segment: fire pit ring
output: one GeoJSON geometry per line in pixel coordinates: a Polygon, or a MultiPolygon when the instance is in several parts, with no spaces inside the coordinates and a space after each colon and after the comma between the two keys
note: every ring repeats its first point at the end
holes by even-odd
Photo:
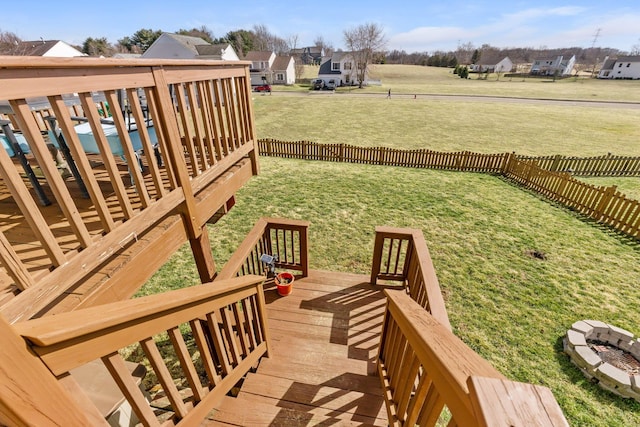
{"type": "Polygon", "coordinates": [[[574,323],[567,332],[563,340],[564,350],[569,356],[574,364],[579,367],[586,377],[595,381],[603,388],[625,398],[633,398],[640,403],[640,340],[628,331],[596,320],[582,320],[574,323]]]}

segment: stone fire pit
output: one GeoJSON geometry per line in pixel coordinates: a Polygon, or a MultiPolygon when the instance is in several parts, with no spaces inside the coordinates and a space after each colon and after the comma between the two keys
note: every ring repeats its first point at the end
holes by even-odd
{"type": "Polygon", "coordinates": [[[601,387],[625,398],[633,398],[640,403],[640,341],[631,333],[623,329],[595,320],[583,320],[574,323],[567,332],[563,340],[564,350],[570,357],[573,363],[578,366],[586,377],[597,381],[601,387]]]}

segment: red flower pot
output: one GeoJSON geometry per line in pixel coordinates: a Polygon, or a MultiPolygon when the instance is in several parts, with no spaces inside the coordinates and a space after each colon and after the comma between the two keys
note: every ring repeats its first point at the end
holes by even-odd
{"type": "Polygon", "coordinates": [[[277,291],[279,295],[284,296],[289,295],[292,291],[292,286],[294,279],[294,275],[288,272],[282,272],[277,275],[275,279],[275,283],[277,287],[277,291]]]}

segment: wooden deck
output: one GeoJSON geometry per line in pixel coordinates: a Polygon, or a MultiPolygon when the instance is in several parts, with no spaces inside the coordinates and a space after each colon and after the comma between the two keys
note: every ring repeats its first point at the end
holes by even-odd
{"type": "Polygon", "coordinates": [[[382,288],[369,285],[369,276],[321,271],[311,271],[309,277],[295,281],[292,294],[281,298],[273,285],[265,288],[272,347],[269,357],[262,359],[256,372],[248,374],[237,397],[226,397],[203,425],[211,426],[228,425],[247,426],[372,425],[387,426],[388,422],[379,379],[375,373],[375,365],[385,304],[382,288]]]}

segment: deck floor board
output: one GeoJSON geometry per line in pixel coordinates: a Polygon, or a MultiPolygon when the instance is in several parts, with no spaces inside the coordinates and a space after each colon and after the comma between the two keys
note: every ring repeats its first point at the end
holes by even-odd
{"type": "Polygon", "coordinates": [[[368,284],[368,276],[346,273],[311,271],[308,278],[294,280],[293,291],[289,296],[280,297],[272,285],[265,288],[271,344],[269,357],[262,359],[255,373],[248,374],[237,397],[226,397],[203,425],[328,426],[338,425],[345,426],[388,425],[380,382],[375,373],[375,367],[385,304],[383,291],[368,284]]]}

